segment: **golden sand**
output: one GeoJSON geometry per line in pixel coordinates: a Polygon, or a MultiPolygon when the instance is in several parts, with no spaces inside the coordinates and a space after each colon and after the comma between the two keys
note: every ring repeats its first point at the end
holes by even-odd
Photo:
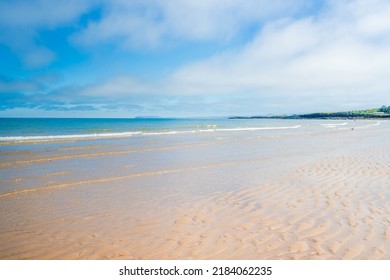
{"type": "MultiPolygon", "coordinates": [[[[389,126],[359,131],[336,131],[327,135],[289,135],[309,147],[307,152],[294,151],[295,146],[282,146],[282,152],[250,154],[246,157],[220,160],[216,157],[197,162],[186,160],[181,167],[159,165],[141,170],[144,166],[138,161],[126,158],[135,152],[125,147],[93,153],[66,154],[75,151],[81,151],[82,147],[63,147],[57,150],[65,154],[33,155],[31,153],[2,161],[0,167],[15,173],[16,178],[1,178],[1,184],[10,188],[0,193],[0,259],[390,259],[390,149],[383,135],[389,135],[389,126]],[[101,167],[102,173],[77,173],[67,167],[79,164],[76,160],[92,160],[101,167]],[[200,187],[205,181],[211,186],[223,182],[236,187],[195,192],[192,196],[185,187],[189,182],[200,187]],[[248,169],[260,172],[267,166],[273,175],[256,177],[253,184],[241,183],[241,178],[248,169]],[[167,184],[175,181],[175,188],[165,193],[154,186],[167,184]],[[316,150],[329,144],[329,149],[311,154],[310,145],[316,150]],[[109,161],[120,155],[127,156],[113,163],[109,161]],[[103,173],[110,162],[114,171],[103,173]],[[36,171],[51,167],[46,173],[36,171]],[[52,167],[53,161],[63,161],[52,167]],[[47,164],[35,170],[38,164],[47,164]],[[26,173],[33,167],[32,175],[26,173]],[[222,176],[230,176],[223,181],[222,176]]],[[[186,145],[140,148],[136,153],[148,156],[154,152],[155,160],[166,155],[157,153],[180,149],[174,160],[190,149],[198,149],[194,153],[206,153],[218,145],[226,145],[226,154],[240,141],[252,146],[253,151],[268,143],[259,141],[274,141],[273,137],[256,136],[230,140],[222,136],[210,142],[186,145]]],[[[108,146],[98,144],[96,148],[108,146]]]]}

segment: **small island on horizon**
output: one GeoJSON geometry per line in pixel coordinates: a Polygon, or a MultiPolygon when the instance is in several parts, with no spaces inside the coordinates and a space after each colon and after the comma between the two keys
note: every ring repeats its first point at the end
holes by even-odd
{"type": "Polygon", "coordinates": [[[383,105],[382,107],[362,110],[355,110],[339,112],[321,112],[305,114],[280,115],[270,115],[264,116],[266,115],[252,116],[233,116],[228,119],[390,119],[390,106],[383,105]]]}

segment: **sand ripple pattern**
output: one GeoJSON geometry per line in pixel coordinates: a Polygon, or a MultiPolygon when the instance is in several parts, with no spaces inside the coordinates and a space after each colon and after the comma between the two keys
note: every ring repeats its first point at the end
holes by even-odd
{"type": "MultiPolygon", "coordinates": [[[[234,154],[228,155],[231,162],[224,160],[219,161],[219,157],[203,159],[211,149],[212,144],[185,145],[108,151],[82,152],[76,147],[64,156],[55,155],[27,160],[15,153],[16,161],[3,161],[0,167],[11,173],[22,168],[27,171],[39,164],[51,169],[41,176],[48,180],[48,185],[28,186],[28,174],[22,178],[10,176],[0,181],[3,186],[20,184],[20,189],[0,193],[0,259],[390,259],[390,150],[382,138],[370,145],[356,140],[356,135],[364,140],[369,131],[351,135],[338,131],[327,140],[337,149],[334,153],[310,153],[310,160],[299,161],[271,179],[262,179],[257,183],[249,186],[242,183],[247,169],[275,165],[275,158],[282,158],[278,163],[301,158],[285,145],[286,152],[278,154],[277,149],[261,157],[254,149],[264,149],[267,139],[252,139],[245,142],[251,149],[245,150],[237,140],[238,154],[245,154],[248,158],[234,161],[234,154]],[[161,187],[181,178],[180,184],[197,187],[203,175],[211,186],[224,181],[214,177],[215,173],[221,176],[231,171],[229,184],[238,187],[203,195],[199,194],[187,200],[180,200],[180,185],[169,193],[151,197],[144,193],[161,191],[161,187]],[[165,170],[136,170],[137,164],[143,153],[154,159],[175,159],[170,152],[178,158],[192,158],[187,166],[182,166],[181,161],[165,170]],[[100,164],[98,178],[93,170],[85,175],[80,171],[80,182],[65,181],[79,170],[73,166],[78,162],[92,161],[100,164]],[[103,166],[119,173],[105,178],[103,166]],[[202,155],[195,165],[194,160],[196,154],[202,155]],[[195,148],[197,152],[188,154],[188,149],[195,148]]],[[[308,149],[316,150],[317,136],[312,136],[314,140],[308,142],[308,149]]],[[[237,144],[227,142],[220,154],[237,144]]],[[[280,147],[272,142],[268,147],[280,147]]]]}
{"type": "Polygon", "coordinates": [[[81,259],[85,258],[100,259],[390,259],[390,189],[389,185],[390,171],[390,162],[389,151],[379,150],[369,150],[366,157],[348,156],[329,158],[297,168],[294,172],[287,174],[277,182],[264,183],[257,187],[226,193],[217,193],[196,203],[173,208],[172,213],[159,217],[152,215],[139,218],[130,217],[118,219],[115,215],[95,217],[90,215],[75,217],[73,221],[62,221],[48,239],[47,232],[35,232],[35,235],[53,246],[52,254],[48,253],[47,248],[37,248],[27,240],[28,232],[4,232],[2,238],[11,238],[18,241],[0,249],[0,257],[7,258],[81,259]],[[66,225],[70,223],[81,228],[94,229],[76,235],[76,240],[66,225]],[[118,228],[99,227],[94,218],[99,218],[102,223],[111,223],[118,228]],[[376,160],[381,155],[380,161],[376,160]]]}
{"type": "MultiPolygon", "coordinates": [[[[149,258],[249,259],[390,259],[390,189],[389,185],[390,165],[375,161],[375,155],[367,158],[361,158],[349,156],[331,158],[298,169],[277,184],[264,184],[256,188],[225,194],[216,195],[188,209],[181,209],[167,236],[177,236],[168,240],[177,243],[166,249],[157,256],[150,255],[149,258]]],[[[386,162],[390,159],[387,152],[386,162]]]]}

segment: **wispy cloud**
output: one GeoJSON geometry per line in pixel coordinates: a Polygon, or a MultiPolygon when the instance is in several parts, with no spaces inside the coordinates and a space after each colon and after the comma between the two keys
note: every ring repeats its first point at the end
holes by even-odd
{"type": "Polygon", "coordinates": [[[382,5],[382,9],[372,11],[367,3],[367,9],[348,5],[338,6],[336,10],[332,7],[319,17],[310,17],[278,21],[267,24],[251,43],[239,50],[221,54],[178,70],[173,77],[177,85],[192,85],[191,92],[197,84],[200,92],[210,91],[216,92],[215,85],[221,85],[216,90],[222,93],[226,91],[225,87],[229,88],[234,92],[255,92],[261,90],[266,90],[270,92],[291,92],[295,94],[302,92],[320,91],[324,92],[335,91],[346,94],[358,89],[362,91],[379,90],[387,90],[389,86],[385,77],[389,72],[388,67],[390,56],[390,29],[385,27],[390,20],[382,10],[390,8],[390,4],[382,5]],[[342,15],[349,14],[348,20],[342,15]],[[367,33],[368,26],[372,31],[367,33]]]}
{"type": "MultiPolygon", "coordinates": [[[[146,82],[130,76],[123,76],[83,89],[82,94],[120,98],[150,95],[162,95],[170,98],[185,97],[189,99],[198,98],[205,100],[211,96],[220,96],[218,98],[232,101],[241,98],[241,105],[237,110],[253,112],[258,105],[252,105],[242,101],[247,99],[262,106],[275,110],[275,103],[279,104],[278,110],[308,110],[326,108],[358,107],[375,106],[382,103],[390,103],[388,77],[390,73],[390,19],[387,15],[390,11],[390,4],[386,1],[363,1],[330,1],[326,9],[314,16],[310,15],[299,18],[285,18],[268,21],[253,39],[242,47],[222,52],[206,59],[195,62],[180,68],[170,75],[158,81],[146,82]]],[[[155,98],[151,98],[149,103],[154,103],[155,98]]]]}
{"type": "Polygon", "coordinates": [[[86,0],[82,1],[72,0],[62,1],[40,0],[33,0],[29,1],[21,0],[13,1],[0,1],[0,43],[7,46],[18,55],[20,59],[26,67],[30,68],[43,67],[54,61],[56,57],[55,51],[48,48],[40,42],[39,32],[42,30],[47,30],[73,23],[85,12],[91,7],[94,1],[86,0]]]}
{"type": "Polygon", "coordinates": [[[287,16],[292,15],[304,5],[304,1],[280,0],[270,2],[266,0],[250,0],[246,1],[234,0],[225,1],[221,0],[200,1],[192,0],[179,0],[165,1],[161,0],[133,1],[114,0],[103,3],[104,16],[100,19],[90,22],[87,27],[74,36],[74,41],[88,45],[106,42],[110,40],[115,40],[121,46],[125,48],[152,48],[182,40],[193,42],[205,41],[214,42],[227,42],[235,38],[242,30],[253,24],[257,25],[266,19],[274,18],[282,15],[287,16]]]}

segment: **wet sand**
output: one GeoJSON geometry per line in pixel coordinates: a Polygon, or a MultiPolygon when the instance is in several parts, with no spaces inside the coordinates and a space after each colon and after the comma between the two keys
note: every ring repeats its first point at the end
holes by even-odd
{"type": "Polygon", "coordinates": [[[187,135],[172,135],[84,141],[17,144],[0,146],[0,259],[390,259],[390,130],[390,123],[384,122],[377,126],[358,127],[354,130],[339,127],[278,131],[221,132],[187,135]]]}

